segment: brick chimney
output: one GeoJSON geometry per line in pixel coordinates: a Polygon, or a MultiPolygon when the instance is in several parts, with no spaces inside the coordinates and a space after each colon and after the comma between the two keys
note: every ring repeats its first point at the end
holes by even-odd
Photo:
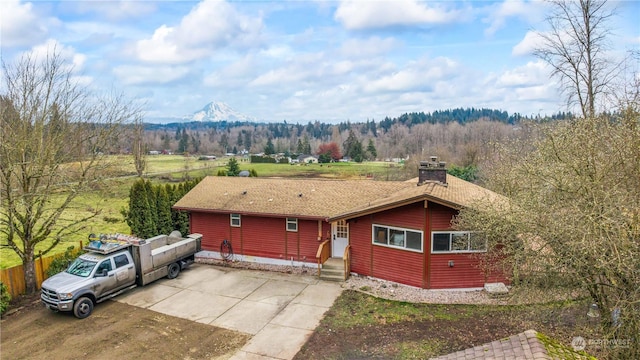
{"type": "Polygon", "coordinates": [[[418,186],[422,185],[428,182],[433,182],[438,183],[442,185],[447,186],[446,176],[447,172],[446,167],[446,162],[437,160],[439,159],[435,156],[431,156],[429,161],[420,161],[420,165],[418,170],[419,174],[418,186]]]}

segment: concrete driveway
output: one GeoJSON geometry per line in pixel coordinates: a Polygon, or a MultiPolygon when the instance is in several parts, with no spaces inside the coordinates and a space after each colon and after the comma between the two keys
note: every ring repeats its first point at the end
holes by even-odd
{"type": "Polygon", "coordinates": [[[175,279],[162,279],[145,287],[141,287],[114,298],[119,302],[190,320],[251,334],[252,338],[239,352],[233,355],[230,359],[292,359],[316,328],[324,314],[331,306],[343,290],[338,283],[324,282],[313,276],[285,274],[273,272],[225,268],[202,264],[194,264],[175,279]]]}

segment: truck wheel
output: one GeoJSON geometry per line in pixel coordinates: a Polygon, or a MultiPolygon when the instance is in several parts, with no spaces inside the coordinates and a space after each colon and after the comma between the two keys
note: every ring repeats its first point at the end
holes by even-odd
{"type": "Polygon", "coordinates": [[[172,279],[176,278],[178,275],[180,271],[180,265],[177,263],[173,263],[169,265],[168,269],[168,273],[167,278],[172,279]]]}
{"type": "Polygon", "coordinates": [[[85,297],[81,297],[76,301],[74,305],[73,312],[76,318],[83,319],[90,315],[93,309],[94,305],[91,299],[85,297]]]}

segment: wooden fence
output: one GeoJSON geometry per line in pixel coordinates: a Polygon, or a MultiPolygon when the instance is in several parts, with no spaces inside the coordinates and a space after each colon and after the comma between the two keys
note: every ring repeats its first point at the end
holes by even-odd
{"type": "MultiPolygon", "coordinates": [[[[0,281],[7,286],[8,290],[12,297],[18,296],[26,293],[26,286],[24,278],[24,265],[19,265],[9,268],[0,270],[0,281]]],[[[62,256],[62,254],[45,257],[40,256],[35,261],[36,284],[38,289],[40,289],[42,283],[47,277],[46,273],[52,262],[58,257],[62,256]]],[[[82,242],[80,242],[80,249],[82,249],[82,242]]]]}

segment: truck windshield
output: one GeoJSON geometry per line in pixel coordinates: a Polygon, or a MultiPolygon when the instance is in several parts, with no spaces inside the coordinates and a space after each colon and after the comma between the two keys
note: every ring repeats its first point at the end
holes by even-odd
{"type": "Polygon", "coordinates": [[[77,258],[69,267],[66,272],[71,274],[83,277],[88,277],[91,273],[94,267],[96,266],[97,262],[86,260],[81,258],[77,258]]]}

